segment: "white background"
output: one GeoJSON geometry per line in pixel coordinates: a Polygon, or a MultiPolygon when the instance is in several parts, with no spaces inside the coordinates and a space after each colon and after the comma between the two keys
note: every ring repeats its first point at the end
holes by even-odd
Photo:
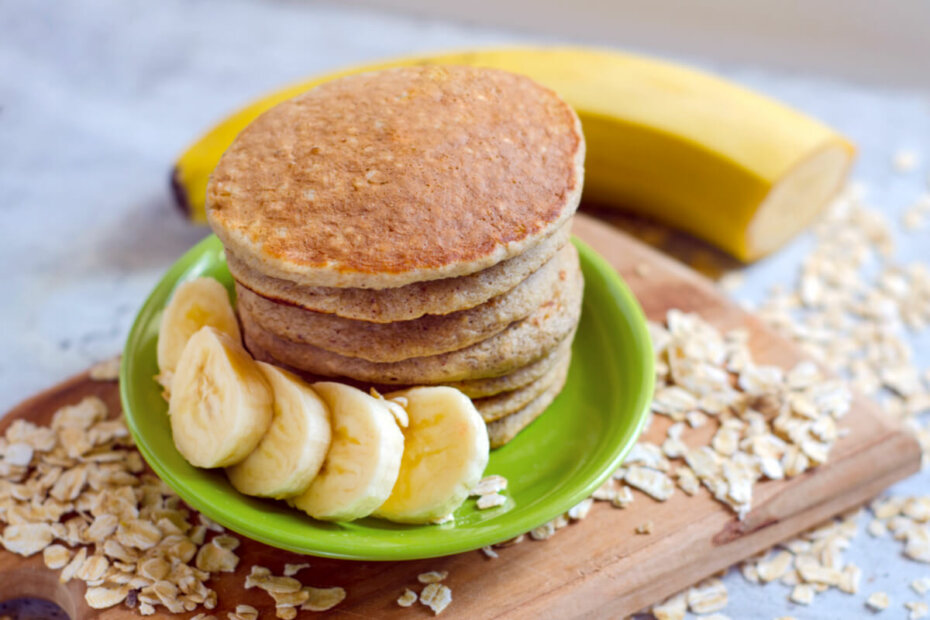
{"type": "MultiPolygon", "coordinates": [[[[486,5],[485,22],[521,27],[508,31],[354,8],[296,2],[61,0],[54,2],[0,2],[0,297],[0,410],[120,350],[134,313],[162,272],[207,231],[189,226],[173,210],[166,180],[173,160],[196,135],[225,114],[270,88],[339,66],[412,52],[525,41],[625,44],[698,64],[789,102],[840,128],[858,143],[862,152],[854,175],[870,187],[870,194],[897,224],[904,207],[926,189],[930,143],[927,1],[826,3],[833,13],[816,3],[691,2],[673,11],[668,3],[613,3],[578,0],[575,15],[546,12],[554,1],[520,13],[515,2],[460,2],[458,12],[486,5]],[[905,176],[893,172],[890,159],[901,148],[915,149],[922,157],[921,169],[905,176]]],[[[862,600],[874,589],[889,591],[893,606],[882,617],[905,618],[903,602],[919,598],[905,586],[913,577],[930,575],[930,567],[901,558],[899,543],[873,540],[861,533],[850,556],[866,571],[861,595],[855,597],[833,592],[818,597],[814,608],[798,607],[787,602],[787,587],[747,585],[737,573],[726,578],[732,601],[725,613],[734,618],[853,618],[867,616],[862,600]]],[[[758,300],[772,283],[789,283],[808,240],[801,238],[787,249],[751,269],[740,297],[758,300]]],[[[919,232],[900,235],[901,260],[930,260],[930,227],[919,232]]],[[[923,474],[896,488],[898,492],[928,494],[930,478],[923,474]]],[[[916,340],[922,368],[930,365],[930,336],[916,340]]]]}

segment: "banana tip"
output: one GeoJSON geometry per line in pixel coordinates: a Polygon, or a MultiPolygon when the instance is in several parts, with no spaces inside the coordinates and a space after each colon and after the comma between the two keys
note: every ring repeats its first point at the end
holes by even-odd
{"type": "Polygon", "coordinates": [[[176,208],[187,218],[191,219],[191,207],[185,190],[180,180],[180,172],[177,166],[174,166],[170,172],[169,181],[176,208]]]}

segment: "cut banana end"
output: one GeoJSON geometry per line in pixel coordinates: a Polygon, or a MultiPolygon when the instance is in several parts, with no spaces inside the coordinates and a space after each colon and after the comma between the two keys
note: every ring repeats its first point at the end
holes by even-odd
{"type": "Polygon", "coordinates": [[[197,331],[188,341],[182,353],[174,375],[169,403],[170,422],[175,445],[183,457],[193,466],[209,468],[230,466],[244,460],[256,447],[272,421],[272,395],[268,385],[257,364],[238,342],[214,327],[206,326],[197,331]]]}
{"type": "Polygon", "coordinates": [[[331,413],[332,438],[328,454],[318,475],[303,494],[289,500],[295,506],[317,519],[348,521],[368,516],[389,497],[397,479],[404,450],[404,437],[390,411],[377,399],[351,386],[330,382],[314,383],[313,388],[328,405],[331,413]]]}
{"type": "Polygon", "coordinates": [[[319,471],[327,454],[331,439],[330,416],[328,407],[312,388],[300,379],[288,372],[269,364],[256,362],[271,388],[274,403],[272,423],[256,448],[240,463],[228,469],[227,474],[233,486],[243,494],[280,499],[299,495],[305,491],[319,471]]]}
{"type": "Polygon", "coordinates": [[[162,377],[170,378],[178,364],[185,346],[190,338],[203,327],[209,325],[227,334],[237,341],[241,341],[239,326],[225,287],[216,280],[208,277],[201,277],[183,283],[177,287],[162,316],[157,345],[157,361],[162,377]]]}
{"type": "Polygon", "coordinates": [[[734,253],[741,259],[750,260],[764,256],[778,249],[800,230],[808,225],[832,198],[838,194],[845,180],[852,161],[847,148],[838,144],[834,144],[817,152],[797,165],[773,186],[768,195],[760,204],[746,230],[746,247],[741,251],[737,248],[734,253]]]}
{"type": "Polygon", "coordinates": [[[389,498],[374,514],[388,520],[405,523],[428,523],[449,515],[460,506],[483,475],[489,459],[489,443],[486,425],[470,399],[457,389],[443,386],[439,387],[418,387],[388,395],[388,398],[406,397],[409,426],[404,430],[405,447],[399,475],[389,498]]]}

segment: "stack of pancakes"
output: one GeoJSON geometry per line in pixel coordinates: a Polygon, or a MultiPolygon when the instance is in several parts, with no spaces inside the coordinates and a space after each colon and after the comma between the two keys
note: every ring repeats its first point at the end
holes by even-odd
{"type": "Polygon", "coordinates": [[[569,241],[570,221],[579,201],[583,177],[584,142],[576,114],[553,93],[524,77],[484,68],[424,66],[371,73],[329,82],[266,112],[240,134],[212,174],[207,197],[209,223],[225,245],[229,268],[236,281],[239,313],[247,347],[257,357],[317,377],[336,377],[376,386],[451,384],[471,397],[487,422],[493,447],[507,442],[546,408],[565,384],[581,302],[583,282],[576,251],[569,241]]]}

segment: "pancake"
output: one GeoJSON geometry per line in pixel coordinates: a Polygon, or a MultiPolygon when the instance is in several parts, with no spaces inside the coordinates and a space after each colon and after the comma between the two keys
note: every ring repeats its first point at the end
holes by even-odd
{"type": "Polygon", "coordinates": [[[473,401],[475,405],[485,422],[490,423],[517,412],[546,391],[555,384],[564,385],[569,369],[571,358],[570,351],[559,359],[555,366],[540,378],[527,385],[515,390],[498,394],[487,398],[477,399],[473,401]]]}
{"type": "Polygon", "coordinates": [[[436,355],[464,348],[501,332],[514,322],[526,318],[548,299],[552,298],[568,271],[578,264],[577,251],[570,243],[552,259],[512,290],[479,306],[447,315],[427,315],[414,320],[390,323],[372,323],[312,312],[266,299],[238,285],[238,311],[266,330],[286,340],[311,344],[328,351],[375,362],[395,362],[410,358],[436,355]]]}
{"type": "Polygon", "coordinates": [[[472,399],[478,399],[518,389],[531,383],[546,374],[565,355],[570,354],[574,332],[545,357],[502,376],[445,383],[450,386],[460,390],[472,399]]]}
{"type": "MultiPolygon", "coordinates": [[[[570,352],[574,333],[572,333],[547,355],[525,366],[502,376],[426,385],[446,385],[454,387],[473,399],[480,399],[516,390],[533,382],[543,376],[570,352]]],[[[387,385],[358,381],[343,377],[340,381],[366,391],[373,387],[383,394],[414,385],[387,385]]],[[[327,377],[306,372],[279,362],[270,357],[265,360],[285,369],[302,378],[309,383],[320,381],[331,381],[333,377],[327,377]]]]}
{"type": "Polygon", "coordinates": [[[522,254],[470,275],[415,283],[400,287],[379,290],[355,288],[305,287],[289,281],[267,276],[251,268],[228,250],[226,254],[229,270],[238,283],[263,297],[292,305],[307,310],[332,314],[345,318],[379,323],[412,320],[428,314],[443,315],[477,306],[512,289],[547,262],[569,241],[571,224],[566,224],[522,254]]]}
{"type": "Polygon", "coordinates": [[[565,378],[560,381],[556,381],[538,396],[516,412],[492,422],[487,425],[491,448],[498,448],[509,442],[521,431],[540,416],[559,394],[564,386],[565,378]]]}
{"type": "Polygon", "coordinates": [[[523,253],[564,224],[577,209],[583,182],[584,141],[577,114],[552,91],[526,77],[494,69],[458,66],[413,66],[351,76],[328,82],[268,110],[242,131],[221,158],[211,176],[206,195],[207,221],[231,253],[256,271],[304,286],[395,288],[415,282],[469,275],[523,253]]]}
{"type": "Polygon", "coordinates": [[[350,378],[359,381],[385,385],[434,384],[504,375],[542,358],[573,332],[580,316],[583,282],[580,270],[576,267],[569,271],[562,287],[558,287],[555,296],[543,304],[529,317],[514,324],[492,337],[460,350],[433,356],[412,358],[398,362],[380,363],[339,355],[311,345],[287,341],[262,328],[245,315],[241,316],[246,346],[258,359],[282,363],[316,375],[350,378]]]}

